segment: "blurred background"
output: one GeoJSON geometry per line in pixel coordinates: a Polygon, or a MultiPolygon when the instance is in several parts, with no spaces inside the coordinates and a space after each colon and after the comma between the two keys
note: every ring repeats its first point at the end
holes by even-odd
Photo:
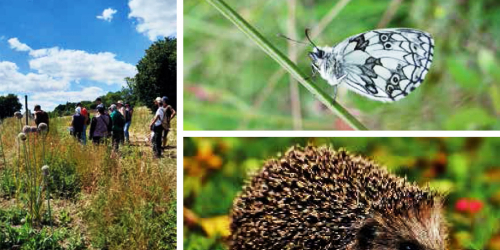
{"type": "MultiPolygon", "coordinates": [[[[333,1],[329,0],[247,1],[226,0],[227,4],[233,8],[277,48],[298,64],[304,73],[310,74],[311,68],[307,53],[313,48],[276,37],[278,33],[300,40],[304,39],[304,30],[310,27],[313,40],[318,46],[332,46],[350,36],[377,28],[408,27],[424,30],[432,34],[436,44],[434,60],[429,72],[421,86],[404,99],[394,103],[385,104],[362,97],[340,86],[336,99],[371,130],[500,130],[500,21],[500,0],[415,0],[411,1],[395,0],[347,0],[333,1]]],[[[294,81],[266,54],[215,9],[205,1],[184,1],[184,130],[256,130],[267,129],[346,130],[351,128],[338,119],[299,84],[294,81]]],[[[314,82],[332,96],[335,90],[318,76],[314,82]]]]}
{"type": "Polygon", "coordinates": [[[385,166],[392,172],[400,176],[407,176],[409,180],[417,182],[421,186],[429,184],[431,188],[448,194],[445,213],[450,226],[450,245],[447,249],[462,250],[470,249],[483,250],[500,250],[500,154],[500,138],[495,138],[184,138],[184,249],[226,249],[226,238],[229,234],[228,228],[230,221],[228,216],[233,200],[241,190],[249,175],[259,170],[267,159],[277,158],[293,145],[307,146],[309,143],[317,146],[328,145],[336,149],[343,148],[353,153],[368,157],[385,166]]]}

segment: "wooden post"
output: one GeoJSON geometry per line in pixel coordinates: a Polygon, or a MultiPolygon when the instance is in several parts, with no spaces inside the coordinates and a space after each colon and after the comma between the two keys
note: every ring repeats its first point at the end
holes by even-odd
{"type": "Polygon", "coordinates": [[[28,114],[29,116],[28,109],[28,97],[29,96],[25,95],[25,113],[26,121],[26,125],[28,125],[28,114]]]}

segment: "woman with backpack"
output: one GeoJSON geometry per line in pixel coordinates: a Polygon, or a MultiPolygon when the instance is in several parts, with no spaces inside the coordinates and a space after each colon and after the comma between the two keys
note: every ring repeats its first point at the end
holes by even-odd
{"type": "Polygon", "coordinates": [[[165,95],[162,99],[163,104],[162,109],[163,107],[164,116],[162,122],[163,130],[164,128],[162,139],[162,148],[165,149],[167,144],[167,140],[168,132],[169,132],[171,128],[170,124],[172,119],[176,116],[176,111],[171,107],[173,106],[168,105],[168,99],[165,95]]]}
{"type": "Polygon", "coordinates": [[[110,106],[111,115],[110,115],[112,123],[112,137],[113,145],[115,150],[118,150],[119,146],[119,144],[122,144],[124,139],[124,131],[125,119],[121,113],[117,110],[117,106],[114,104],[110,106]]]}
{"type": "Polygon", "coordinates": [[[104,107],[99,107],[97,108],[98,112],[92,119],[90,127],[90,132],[89,136],[92,141],[93,141],[94,145],[99,145],[103,140],[104,139],[109,136],[112,127],[111,120],[109,116],[105,115],[104,111],[104,107]]]}

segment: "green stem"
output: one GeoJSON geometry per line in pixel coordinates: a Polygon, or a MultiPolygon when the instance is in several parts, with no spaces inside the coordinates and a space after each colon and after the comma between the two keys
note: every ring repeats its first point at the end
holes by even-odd
{"type": "Polygon", "coordinates": [[[205,0],[212,5],[252,40],[265,52],[273,59],[277,62],[297,80],[321,102],[353,128],[359,130],[367,130],[367,128],[343,107],[339,104],[330,96],[319,88],[313,83],[300,71],[296,65],[292,62],[268,41],[254,28],[222,0],[205,0]]]}
{"type": "Polygon", "coordinates": [[[49,184],[47,180],[48,178],[46,175],[44,178],[45,180],[46,188],[47,202],[49,218],[51,228],[53,227],[52,224],[51,210],[50,205],[50,199],[49,184]]]}
{"type": "MultiPolygon", "coordinates": [[[[30,156],[29,155],[26,143],[24,140],[23,145],[24,152],[25,158],[25,169],[27,173],[27,182],[26,180],[28,195],[28,203],[30,218],[30,225],[33,225],[33,201],[32,190],[31,171],[31,167],[29,161],[30,156]]],[[[29,148],[29,143],[28,146],[29,148]]]]}

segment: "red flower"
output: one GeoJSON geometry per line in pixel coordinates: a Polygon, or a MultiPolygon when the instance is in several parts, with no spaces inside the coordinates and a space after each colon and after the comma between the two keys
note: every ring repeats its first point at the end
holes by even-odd
{"type": "Polygon", "coordinates": [[[477,200],[471,200],[469,204],[469,209],[471,213],[476,213],[480,212],[483,206],[483,203],[481,201],[477,200]]]}
{"type": "Polygon", "coordinates": [[[455,209],[459,212],[467,212],[473,214],[477,213],[481,211],[483,207],[483,203],[479,200],[471,198],[462,198],[458,200],[455,205],[455,209]]]}
{"type": "Polygon", "coordinates": [[[469,203],[467,199],[461,198],[463,199],[458,200],[455,205],[455,209],[460,212],[467,212],[469,207],[469,203]]]}

